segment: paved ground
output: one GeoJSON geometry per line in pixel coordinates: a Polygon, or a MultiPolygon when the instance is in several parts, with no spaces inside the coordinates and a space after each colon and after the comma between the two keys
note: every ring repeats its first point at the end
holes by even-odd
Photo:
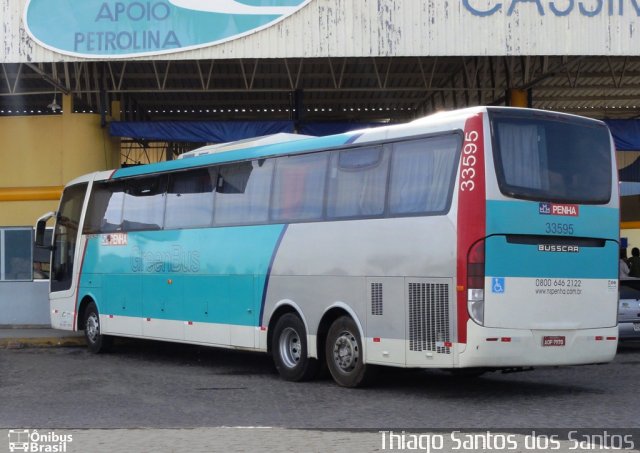
{"type": "Polygon", "coordinates": [[[83,332],[64,331],[41,327],[34,327],[32,328],[0,328],[0,349],[6,348],[17,349],[15,348],[34,347],[69,346],[82,346],[84,343],[83,332]]]}
{"type": "MultiPolygon", "coordinates": [[[[373,451],[381,448],[381,430],[444,430],[447,436],[457,428],[475,428],[483,432],[511,432],[515,429],[578,428],[616,429],[637,435],[640,394],[637,390],[640,377],[640,344],[624,345],[614,362],[607,365],[542,369],[518,374],[491,374],[479,379],[460,379],[439,371],[388,370],[368,389],[343,389],[326,380],[297,384],[282,381],[275,372],[269,358],[265,355],[142,341],[125,341],[112,354],[92,356],[83,348],[48,348],[0,349],[0,429],[37,429],[41,432],[76,433],[74,448],[66,451],[288,451],[373,451]],[[70,431],[96,427],[103,430],[70,431]]],[[[5,435],[0,432],[0,452],[3,447],[5,435]]]]}
{"type": "Polygon", "coordinates": [[[241,426],[274,426],[290,428],[351,429],[407,428],[568,427],[634,427],[638,424],[640,347],[636,345],[623,349],[614,362],[608,365],[543,369],[517,374],[491,374],[479,379],[453,378],[446,372],[387,370],[370,389],[343,389],[328,380],[289,384],[278,377],[268,356],[156,342],[129,341],[110,354],[91,355],[84,348],[0,349],[0,395],[0,427],[107,428],[155,428],[241,426]]]}

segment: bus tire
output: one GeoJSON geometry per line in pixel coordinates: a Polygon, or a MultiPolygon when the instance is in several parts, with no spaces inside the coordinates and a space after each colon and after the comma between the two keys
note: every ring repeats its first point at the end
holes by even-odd
{"type": "Polygon", "coordinates": [[[274,328],[273,339],[273,357],[276,368],[283,379],[290,381],[303,381],[312,379],[316,374],[318,367],[317,360],[308,357],[308,352],[306,330],[303,322],[295,313],[285,313],[277,322],[274,328]]]}
{"type": "Polygon", "coordinates": [[[345,387],[359,387],[367,384],[372,376],[372,366],[364,364],[362,342],[358,328],[354,320],[348,316],[342,316],[333,322],[328,332],[325,347],[325,354],[329,370],[335,382],[339,385],[345,387]]]}
{"type": "Polygon", "coordinates": [[[100,327],[100,318],[98,310],[94,302],[90,302],[85,311],[84,322],[84,334],[86,342],[87,342],[88,350],[93,353],[98,353],[107,351],[111,345],[112,341],[112,338],[101,334],[100,327]]]}

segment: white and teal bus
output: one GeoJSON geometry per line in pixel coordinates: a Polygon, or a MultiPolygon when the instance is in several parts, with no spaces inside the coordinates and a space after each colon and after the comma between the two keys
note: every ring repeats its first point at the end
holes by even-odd
{"type": "Polygon", "coordinates": [[[571,115],[516,108],[481,107],[436,114],[410,123],[323,137],[279,136],[201,149],[178,160],[85,175],[69,183],[63,193],[54,228],[50,301],[52,327],[84,331],[91,352],[101,352],[115,336],[142,338],[269,352],[283,378],[294,381],[309,379],[325,365],[337,383],[348,387],[362,384],[374,366],[491,370],[607,362],[613,359],[617,345],[619,206],[614,148],[611,136],[603,122],[571,115]]]}

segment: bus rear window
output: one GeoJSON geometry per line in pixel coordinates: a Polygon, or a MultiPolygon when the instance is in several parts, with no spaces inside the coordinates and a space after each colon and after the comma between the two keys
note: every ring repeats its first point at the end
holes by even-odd
{"type": "Polygon", "coordinates": [[[492,113],[492,131],[496,172],[501,192],[510,197],[540,201],[556,201],[589,204],[607,204],[611,197],[612,173],[610,136],[605,126],[585,120],[568,120],[551,117],[526,115],[516,116],[499,113],[492,113]]]}

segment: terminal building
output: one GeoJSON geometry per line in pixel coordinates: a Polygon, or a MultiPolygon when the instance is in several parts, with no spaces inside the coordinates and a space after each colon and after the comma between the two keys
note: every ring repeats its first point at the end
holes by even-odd
{"type": "Polygon", "coordinates": [[[623,195],[622,232],[630,247],[640,245],[640,129],[640,7],[635,0],[183,0],[134,1],[0,0],[0,159],[0,308],[0,324],[46,324],[46,264],[41,252],[32,249],[32,226],[41,214],[55,210],[63,185],[81,174],[173,158],[199,147],[278,133],[325,135],[384,124],[405,122],[439,111],[478,105],[508,105],[564,112],[606,120],[616,141],[623,195]]]}

